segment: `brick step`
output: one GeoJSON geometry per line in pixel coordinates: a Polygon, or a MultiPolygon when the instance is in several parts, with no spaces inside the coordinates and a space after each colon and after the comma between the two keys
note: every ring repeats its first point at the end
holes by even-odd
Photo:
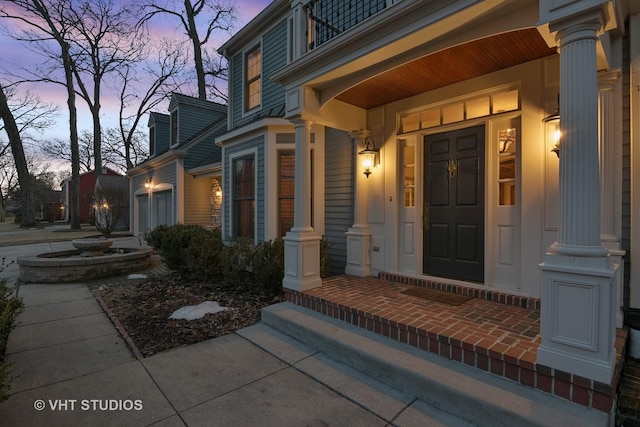
{"type": "Polygon", "coordinates": [[[513,382],[415,348],[290,303],[281,303],[263,309],[262,320],[263,324],[291,337],[362,373],[378,380],[404,393],[414,396],[432,407],[466,422],[481,426],[604,426],[609,424],[609,416],[602,412],[584,407],[513,382]]]}

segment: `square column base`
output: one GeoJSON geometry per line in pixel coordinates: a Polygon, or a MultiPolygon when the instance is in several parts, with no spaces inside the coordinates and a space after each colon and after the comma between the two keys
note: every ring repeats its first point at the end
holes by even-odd
{"type": "Polygon", "coordinates": [[[322,280],[320,276],[320,243],[321,237],[313,231],[289,231],[284,238],[284,253],[285,269],[283,281],[283,287],[289,289],[297,291],[303,291],[315,288],[322,285],[322,280]]]}
{"type": "Polygon", "coordinates": [[[344,273],[361,277],[371,276],[370,255],[370,249],[371,233],[369,227],[352,227],[345,233],[347,237],[347,263],[344,273]]]}
{"type": "Polygon", "coordinates": [[[619,267],[606,258],[592,259],[553,254],[546,254],[544,263],[539,266],[543,271],[540,330],[542,340],[537,355],[538,364],[574,374],[606,384],[611,383],[615,365],[615,343],[616,333],[615,320],[617,300],[615,278],[619,267]]]}

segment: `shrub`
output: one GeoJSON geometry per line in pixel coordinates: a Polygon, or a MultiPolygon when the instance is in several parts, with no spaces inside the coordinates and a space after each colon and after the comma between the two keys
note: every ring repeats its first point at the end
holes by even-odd
{"type": "Polygon", "coordinates": [[[144,238],[148,245],[154,248],[155,250],[160,251],[162,244],[162,240],[165,234],[170,227],[166,225],[160,225],[152,230],[148,230],[145,234],[144,238]]]}
{"type": "Polygon", "coordinates": [[[214,277],[220,274],[219,268],[221,261],[222,242],[219,231],[211,231],[199,225],[188,225],[178,224],[171,226],[160,226],[148,233],[145,237],[148,243],[158,250],[167,267],[186,277],[214,277]]]}
{"type": "Polygon", "coordinates": [[[229,286],[241,286],[248,287],[252,277],[252,265],[255,248],[252,240],[244,238],[231,239],[222,252],[221,268],[222,278],[225,284],[229,286]]]}
{"type": "MultiPolygon", "coordinates": [[[[13,295],[14,291],[9,287],[6,279],[0,277],[0,402],[4,401],[8,398],[9,382],[9,373],[10,375],[9,363],[4,360],[7,340],[10,332],[13,328],[15,319],[23,309],[22,299],[13,295]]],[[[0,266],[0,273],[4,268],[4,258],[0,266]]]]}
{"type": "Polygon", "coordinates": [[[256,246],[252,258],[251,269],[254,274],[253,278],[256,285],[262,290],[271,294],[277,294],[281,292],[282,288],[282,282],[284,275],[284,241],[280,238],[263,242],[256,246]]]}
{"type": "Polygon", "coordinates": [[[184,251],[183,268],[184,266],[183,274],[191,278],[200,278],[206,281],[215,280],[219,280],[222,274],[223,251],[225,250],[225,246],[222,240],[220,230],[216,229],[210,231],[205,229],[206,232],[197,232],[192,235],[188,246],[184,251]]]}

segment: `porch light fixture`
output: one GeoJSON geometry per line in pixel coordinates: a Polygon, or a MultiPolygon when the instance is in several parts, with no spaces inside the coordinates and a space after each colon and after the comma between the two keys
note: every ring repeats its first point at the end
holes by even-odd
{"type": "Polygon", "coordinates": [[[219,198],[220,197],[222,196],[222,190],[220,186],[218,186],[215,192],[215,196],[219,198]]]}
{"type": "Polygon", "coordinates": [[[371,173],[372,173],[371,168],[376,166],[379,163],[376,163],[377,156],[379,152],[379,149],[376,149],[374,141],[371,137],[366,137],[364,141],[365,146],[364,150],[363,150],[358,153],[362,158],[365,176],[368,178],[371,173]]]}
{"type": "Polygon", "coordinates": [[[560,146],[560,142],[561,134],[559,124],[560,120],[559,105],[558,103],[558,108],[551,114],[542,120],[545,123],[549,123],[554,126],[553,137],[553,141],[554,145],[551,151],[555,153],[559,159],[560,146]]]}
{"type": "Polygon", "coordinates": [[[144,183],[144,188],[149,189],[151,189],[152,185],[151,180],[148,181],[144,183]]]}

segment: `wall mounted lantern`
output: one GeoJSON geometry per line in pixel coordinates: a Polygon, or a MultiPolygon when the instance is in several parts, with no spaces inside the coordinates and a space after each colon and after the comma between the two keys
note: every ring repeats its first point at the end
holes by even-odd
{"type": "Polygon", "coordinates": [[[559,125],[560,121],[559,105],[554,112],[542,120],[545,123],[550,123],[551,126],[553,126],[553,142],[554,144],[551,150],[553,152],[557,155],[558,159],[560,157],[559,152],[560,154],[560,142],[561,134],[559,125]]]}
{"type": "Polygon", "coordinates": [[[144,188],[149,189],[153,188],[152,187],[152,185],[151,180],[148,181],[144,183],[144,188]]]}
{"type": "Polygon", "coordinates": [[[222,190],[220,186],[219,185],[215,191],[215,196],[219,198],[222,196],[222,190]]]}
{"type": "Polygon", "coordinates": [[[377,156],[379,153],[379,149],[376,149],[374,141],[371,137],[366,137],[364,141],[365,147],[363,150],[358,153],[362,158],[363,165],[364,169],[364,173],[367,179],[372,172],[371,168],[377,166],[377,156]]]}

